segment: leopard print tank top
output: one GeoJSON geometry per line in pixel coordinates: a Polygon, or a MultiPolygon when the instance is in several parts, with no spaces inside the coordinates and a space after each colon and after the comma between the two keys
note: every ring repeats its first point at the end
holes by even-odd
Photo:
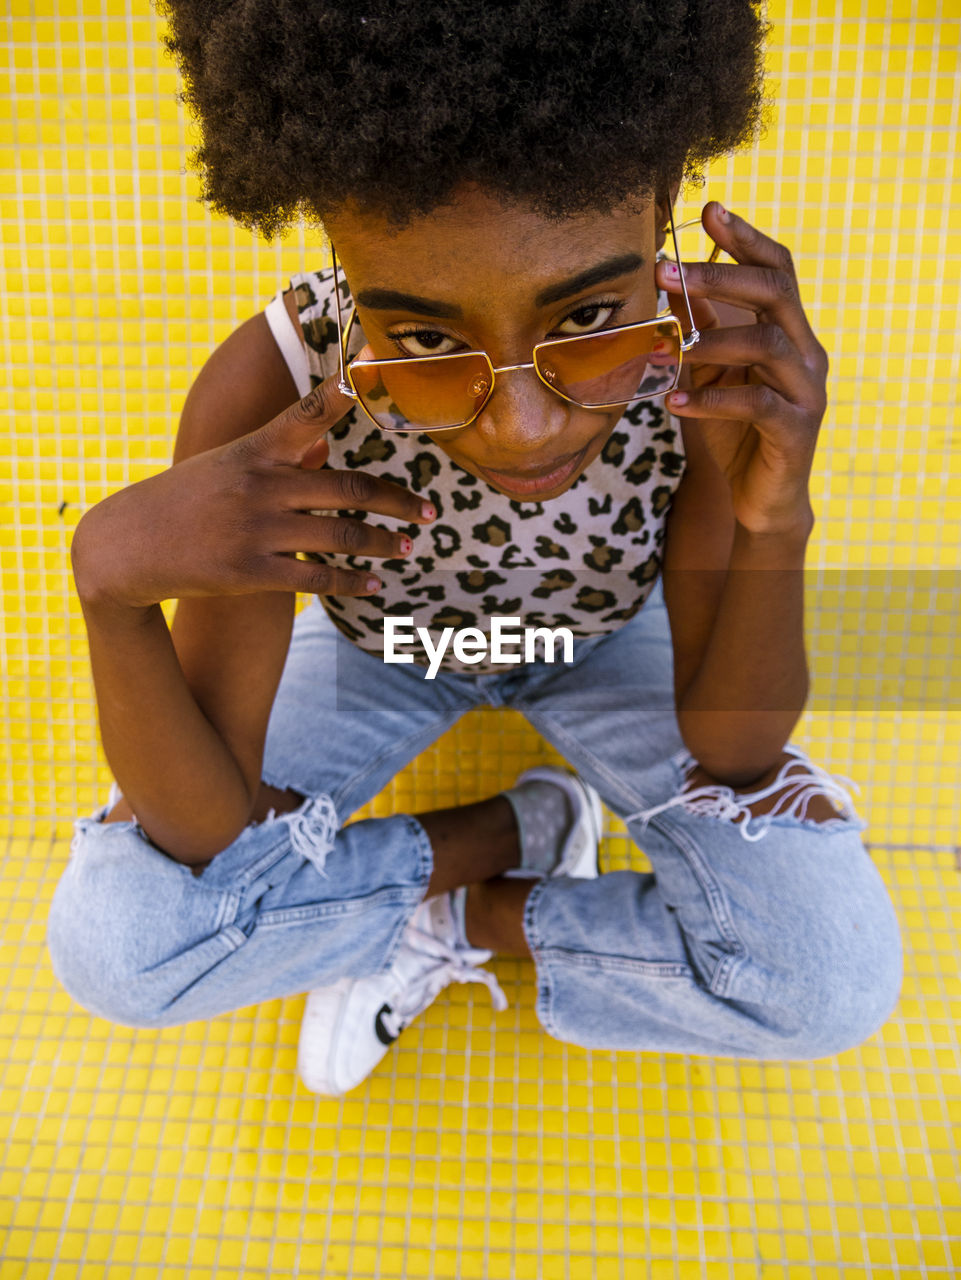
{"type": "MultiPolygon", "coordinates": [[[[662,397],[628,407],[601,452],[567,492],[547,502],[511,500],[451,460],[424,434],[383,433],[356,406],[328,433],[331,469],[365,468],[432,501],[438,516],[430,526],[395,524],[412,538],[413,549],[406,559],[375,560],[330,553],[313,557],[327,564],[374,570],[384,585],[376,596],[320,598],[338,629],[368,653],[384,656],[384,616],[414,618],[414,626],[427,628],[435,645],[443,628],[475,627],[490,635],[492,616],[520,618],[520,627],[566,627],[576,636],[593,636],[618,629],[641,609],[660,573],[666,517],[686,464],[677,420],[666,411],[662,397]]],[[[279,292],[266,309],[266,317],[301,395],[338,370],[337,326],[333,306],[334,275],[329,269],[292,276],[306,347],[300,342],[279,292]]],[[[450,645],[439,669],[480,674],[506,670],[485,660],[467,665],[458,660],[450,645]]],[[[359,352],[366,339],[355,322],[348,354],[359,352]]],[[[424,650],[416,646],[405,650],[426,666],[424,650]]],[[[351,300],[341,281],[345,316],[351,300]]]]}

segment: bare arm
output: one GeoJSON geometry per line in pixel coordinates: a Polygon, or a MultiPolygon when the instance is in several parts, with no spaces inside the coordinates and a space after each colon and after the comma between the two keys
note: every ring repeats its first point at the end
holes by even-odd
{"type": "Polygon", "coordinates": [[[737,525],[729,565],[717,603],[714,624],[697,672],[688,684],[677,709],[679,728],[689,751],[713,777],[732,786],[746,785],[762,775],[777,758],[801,715],[808,694],[808,674],[803,633],[803,566],[809,528],[781,535],[753,534],[737,525]]]}
{"type": "MultiPolygon", "coordinates": [[[[184,677],[207,722],[215,726],[242,773],[251,809],[258,794],[268,720],[287,654],[296,607],[296,595],[273,591],[230,597],[193,597],[179,600],[171,629],[173,644],[184,677]]],[[[213,353],[189,393],[183,409],[174,455],[175,463],[213,446],[223,444],[268,422],[297,398],[297,388],[262,313],[247,321],[213,353]],[[239,399],[236,417],[229,407],[239,399]],[[242,376],[243,386],[238,396],[237,378],[242,376]]],[[[293,291],[285,296],[288,312],[299,333],[299,323],[293,291]]]]}
{"type": "Polygon", "coordinates": [[[297,591],[364,594],[366,577],[296,560],[295,550],[350,550],[376,556],[397,556],[399,536],[363,522],[308,516],[309,509],[359,508],[419,520],[420,503],[399,487],[361,474],[322,470],[327,445],[316,441],[350,406],[330,385],[283,410],[296,391],[263,317],[255,317],[228,339],[202,370],[184,408],[175,467],[98,503],[80,522],[73,544],[74,571],[87,625],[104,749],[118,783],[148,836],[175,859],[190,864],[207,861],[234,839],[249,821],[258,790],[267,722],[288,647],[297,591]],[[181,601],[172,639],[158,603],[170,597],[181,601]]]}
{"type": "MultiPolygon", "coordinates": [[[[685,388],[667,401],[681,420],[692,471],[684,477],[668,521],[665,592],[675,645],[675,693],[679,727],[687,747],[708,774],[732,786],[745,785],[765,773],[778,758],[802,712],[809,688],[803,629],[803,564],[814,519],[809,496],[809,472],[826,400],[827,359],[801,308],[793,263],[786,249],[712,202],[701,216],[710,235],[736,264],[689,264],[686,279],[701,340],[687,358],[685,388]]],[[[665,287],[676,292],[680,285],[664,275],[665,287]]]]}
{"type": "MultiPolygon", "coordinates": [[[[86,627],[104,751],[127,801],[153,841],[183,862],[205,861],[235,838],[248,820],[259,776],[258,729],[264,731],[289,640],[295,605],[294,594],[273,592],[226,598],[207,597],[180,601],[174,632],[181,634],[179,647],[198,675],[191,682],[187,662],[183,666],[158,603],[136,607],[97,597],[97,586],[84,575],[82,528],[73,549],[86,627]],[[218,659],[227,661],[229,671],[214,676],[218,659]],[[217,717],[218,703],[230,709],[217,717]],[[220,636],[220,643],[210,647],[211,636],[220,636]]],[[[289,372],[269,333],[257,333],[267,323],[259,316],[239,329],[207,362],[190,391],[182,415],[175,457],[177,462],[254,430],[298,397],[289,372]]]]}

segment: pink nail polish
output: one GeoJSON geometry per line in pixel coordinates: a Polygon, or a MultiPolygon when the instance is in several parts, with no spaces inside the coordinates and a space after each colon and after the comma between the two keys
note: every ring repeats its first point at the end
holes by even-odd
{"type": "Polygon", "coordinates": [[[666,273],[670,278],[679,278],[679,271],[677,266],[675,263],[671,263],[667,266],[666,273]]]}
{"type": "Polygon", "coordinates": [[[689,398],[688,394],[684,392],[673,392],[670,397],[672,406],[683,406],[688,402],[689,398]]]}
{"type": "Polygon", "coordinates": [[[423,503],[421,509],[423,518],[430,520],[434,519],[436,515],[436,511],[432,504],[427,503],[423,503]]]}
{"type": "Polygon", "coordinates": [[[405,555],[409,554],[412,549],[413,544],[411,539],[405,535],[400,541],[400,548],[401,554],[405,555]]]}

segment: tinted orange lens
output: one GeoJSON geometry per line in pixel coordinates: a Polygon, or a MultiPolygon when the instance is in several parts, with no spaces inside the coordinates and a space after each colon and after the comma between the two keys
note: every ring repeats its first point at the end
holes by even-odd
{"type": "Polygon", "coordinates": [[[354,389],[371,418],[384,430],[431,430],[462,425],[471,419],[488,396],[491,386],[491,371],[484,356],[473,353],[455,354],[441,358],[407,359],[351,363],[349,373],[354,389]]]}
{"type": "Polygon", "coordinates": [[[664,320],[563,340],[552,341],[536,352],[535,359],[538,370],[551,387],[585,407],[617,406],[638,399],[663,394],[676,386],[680,367],[680,329],[675,321],[664,320]]]}

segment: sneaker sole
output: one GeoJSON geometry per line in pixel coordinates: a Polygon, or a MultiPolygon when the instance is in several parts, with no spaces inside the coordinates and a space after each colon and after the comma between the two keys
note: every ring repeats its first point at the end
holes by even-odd
{"type": "Polygon", "coordinates": [[[301,1026],[297,1069],[299,1077],[306,1088],[314,1094],[331,1097],[341,1097],[363,1083],[387,1053],[390,1046],[384,1046],[382,1051],[357,1080],[338,1081],[331,1062],[333,1050],[341,1038],[355,988],[367,979],[342,979],[328,987],[309,993],[301,1026]],[[337,1009],[331,1013],[329,1006],[333,999],[337,999],[337,1009]],[[317,1024],[317,1035],[312,1035],[313,1024],[317,1024]]]}

